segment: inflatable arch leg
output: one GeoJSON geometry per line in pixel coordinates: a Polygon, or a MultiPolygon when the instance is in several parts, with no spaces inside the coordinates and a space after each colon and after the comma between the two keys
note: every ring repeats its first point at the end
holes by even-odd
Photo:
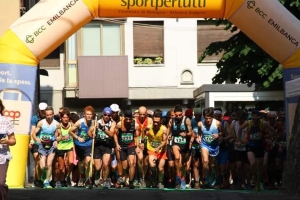
{"type": "Polygon", "coordinates": [[[36,69],[38,63],[79,29],[94,18],[101,17],[111,18],[130,17],[173,18],[225,18],[236,25],[254,41],[286,68],[298,68],[300,64],[300,52],[299,48],[300,34],[300,22],[277,1],[256,1],[234,0],[113,0],[42,0],[23,16],[10,26],[9,30],[0,38],[0,98],[4,100],[6,108],[5,115],[13,119],[16,129],[17,145],[11,148],[14,158],[10,164],[7,181],[10,187],[23,187],[24,183],[29,135],[29,124],[34,96],[36,69]]]}

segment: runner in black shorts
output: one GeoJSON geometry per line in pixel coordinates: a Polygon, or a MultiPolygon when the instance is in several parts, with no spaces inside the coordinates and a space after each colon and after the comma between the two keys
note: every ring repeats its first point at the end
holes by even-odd
{"type": "MultiPolygon", "coordinates": [[[[136,163],[136,154],[135,137],[139,137],[139,127],[135,122],[133,119],[132,113],[129,109],[124,112],[124,119],[117,124],[116,128],[116,132],[114,136],[114,140],[116,145],[116,156],[121,160],[123,169],[123,171],[127,174],[125,175],[129,175],[129,187],[130,189],[134,189],[134,187],[133,183],[135,171],[136,163]]],[[[119,172],[119,181],[121,182],[123,178],[123,176],[122,178],[123,172],[119,172]]]]}

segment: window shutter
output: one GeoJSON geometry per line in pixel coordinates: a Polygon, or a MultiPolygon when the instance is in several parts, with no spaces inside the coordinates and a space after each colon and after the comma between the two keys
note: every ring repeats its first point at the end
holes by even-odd
{"type": "Polygon", "coordinates": [[[117,55],[121,55],[120,34],[120,25],[116,24],[103,24],[103,51],[102,55],[108,56],[117,55]]]}
{"type": "Polygon", "coordinates": [[[82,29],[82,56],[100,56],[101,54],[101,47],[100,49],[101,44],[100,44],[101,42],[100,37],[101,39],[100,25],[96,25],[91,24],[84,26],[82,29]]]}

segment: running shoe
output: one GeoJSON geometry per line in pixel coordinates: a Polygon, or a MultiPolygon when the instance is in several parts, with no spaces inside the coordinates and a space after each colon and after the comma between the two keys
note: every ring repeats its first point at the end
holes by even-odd
{"type": "Polygon", "coordinates": [[[48,181],[44,181],[44,188],[51,189],[52,188],[49,182],[48,181]]]}
{"type": "Polygon", "coordinates": [[[62,186],[61,182],[59,181],[58,180],[55,184],[55,188],[61,188],[62,186]]]}

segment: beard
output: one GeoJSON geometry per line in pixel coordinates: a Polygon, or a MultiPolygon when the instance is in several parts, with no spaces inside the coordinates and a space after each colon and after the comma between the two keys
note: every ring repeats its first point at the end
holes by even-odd
{"type": "Polygon", "coordinates": [[[124,126],[128,131],[131,127],[131,122],[124,122],[124,126]]]}
{"type": "Polygon", "coordinates": [[[161,124],[153,124],[153,128],[152,128],[155,135],[160,129],[161,125],[161,124]]]}

